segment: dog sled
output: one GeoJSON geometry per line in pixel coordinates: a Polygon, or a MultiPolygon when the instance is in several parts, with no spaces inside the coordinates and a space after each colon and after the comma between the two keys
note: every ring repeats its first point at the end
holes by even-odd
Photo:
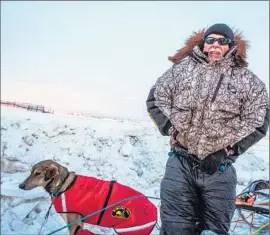
{"type": "MultiPolygon", "coordinates": [[[[257,180],[252,182],[236,197],[235,206],[236,206],[235,213],[233,220],[231,224],[230,233],[232,235],[241,234],[250,235],[269,234],[269,205],[270,207],[269,198],[269,180],[257,180]]],[[[218,235],[210,230],[206,230],[201,233],[201,235],[218,235]]]]}
{"type": "Polygon", "coordinates": [[[262,234],[259,232],[265,232],[269,233],[269,205],[270,207],[269,198],[269,180],[257,180],[252,182],[238,195],[237,195],[235,204],[236,206],[235,214],[232,222],[231,229],[231,234],[236,234],[237,229],[241,228],[253,235],[254,234],[262,234]]]}

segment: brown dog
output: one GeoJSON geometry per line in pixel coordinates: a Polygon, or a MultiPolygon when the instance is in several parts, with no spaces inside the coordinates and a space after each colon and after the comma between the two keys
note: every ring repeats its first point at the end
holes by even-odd
{"type": "Polygon", "coordinates": [[[67,168],[51,160],[45,160],[36,164],[32,167],[31,174],[18,187],[24,190],[30,190],[41,185],[51,195],[54,207],[68,224],[101,209],[105,210],[81,222],[79,222],[69,227],[69,231],[70,235],[89,234],[98,234],[93,231],[93,225],[101,226],[101,228],[113,230],[114,234],[129,235],[139,234],[142,235],[147,235],[151,233],[157,221],[157,207],[149,201],[143,194],[127,186],[118,183],[114,181],[107,181],[85,176],[78,175],[74,172],[69,172],[67,168]],[[123,202],[110,209],[103,209],[109,204],[114,204],[127,198],[136,196],[139,199],[123,202]]]}
{"type": "MultiPolygon", "coordinates": [[[[19,185],[19,188],[26,190],[30,190],[39,186],[43,187],[51,196],[55,193],[58,186],[62,183],[61,187],[59,188],[59,192],[65,191],[74,179],[76,175],[75,172],[69,172],[67,168],[62,166],[59,164],[51,160],[46,160],[39,162],[32,167],[31,173],[29,177],[25,179],[25,181],[19,185]]],[[[81,218],[82,216],[76,213],[61,213],[61,215],[66,222],[70,223],[81,218]]],[[[74,235],[77,227],[83,225],[83,221],[73,225],[69,227],[69,231],[70,235],[74,235]]]]}

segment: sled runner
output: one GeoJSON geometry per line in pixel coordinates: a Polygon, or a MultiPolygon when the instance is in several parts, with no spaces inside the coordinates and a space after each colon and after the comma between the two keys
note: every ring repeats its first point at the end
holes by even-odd
{"type": "Polygon", "coordinates": [[[269,229],[269,205],[270,207],[269,198],[269,180],[257,180],[252,182],[238,195],[237,195],[235,204],[236,206],[236,211],[235,216],[239,218],[233,221],[232,222],[231,230],[232,234],[238,226],[246,225],[249,229],[250,233],[255,234],[260,231],[267,229],[269,229]]]}

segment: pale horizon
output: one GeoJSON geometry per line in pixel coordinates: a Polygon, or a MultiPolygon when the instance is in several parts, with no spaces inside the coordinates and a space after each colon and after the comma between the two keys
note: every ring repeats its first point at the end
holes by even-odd
{"type": "Polygon", "coordinates": [[[1,100],[5,100],[45,105],[57,109],[75,110],[87,113],[95,113],[99,115],[148,120],[145,102],[151,87],[159,77],[172,65],[167,58],[183,46],[184,42],[193,32],[209,26],[217,22],[223,22],[241,31],[250,44],[248,55],[249,68],[264,82],[269,90],[269,2],[264,1],[244,2],[205,2],[106,2],[25,2],[21,1],[13,2],[3,1],[1,5],[1,100]]]}

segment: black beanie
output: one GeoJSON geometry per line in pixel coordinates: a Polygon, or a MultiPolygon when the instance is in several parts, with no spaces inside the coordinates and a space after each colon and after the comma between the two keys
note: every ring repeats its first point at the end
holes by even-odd
{"type": "Polygon", "coordinates": [[[227,38],[228,38],[232,41],[234,41],[234,34],[232,30],[228,25],[222,23],[218,23],[211,26],[211,27],[207,29],[207,30],[204,34],[204,38],[205,38],[211,34],[217,34],[222,35],[227,38]]]}

